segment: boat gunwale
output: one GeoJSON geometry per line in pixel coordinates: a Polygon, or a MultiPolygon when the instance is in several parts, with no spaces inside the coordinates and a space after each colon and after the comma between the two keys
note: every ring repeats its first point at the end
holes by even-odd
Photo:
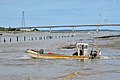
{"type": "Polygon", "coordinates": [[[26,52],[30,57],[40,59],[38,58],[47,59],[88,59],[90,57],[86,56],[71,56],[67,55],[55,54],[56,53],[50,54],[46,53],[42,54],[38,54],[37,52],[31,50],[27,50],[26,52]]]}

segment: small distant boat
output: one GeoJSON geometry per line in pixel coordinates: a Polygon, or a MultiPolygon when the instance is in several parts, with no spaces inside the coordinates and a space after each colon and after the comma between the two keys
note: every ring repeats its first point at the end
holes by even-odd
{"type": "Polygon", "coordinates": [[[37,50],[27,49],[26,52],[30,57],[37,59],[80,59],[84,60],[87,59],[92,58],[94,57],[90,57],[88,54],[88,49],[87,48],[88,44],[86,43],[77,43],[76,45],[77,49],[77,53],[76,51],[73,55],[67,55],[52,53],[53,52],[44,53],[44,50],[43,49],[39,50],[37,50]]]}

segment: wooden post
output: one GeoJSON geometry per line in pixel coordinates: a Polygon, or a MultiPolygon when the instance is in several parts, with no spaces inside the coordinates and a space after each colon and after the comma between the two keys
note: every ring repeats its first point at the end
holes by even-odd
{"type": "Polygon", "coordinates": [[[17,37],[17,43],[18,41],[18,35],[17,37]]]}
{"type": "Polygon", "coordinates": [[[4,42],[6,42],[5,38],[4,37],[4,42]]]}
{"type": "Polygon", "coordinates": [[[33,37],[31,39],[33,42],[33,37]]]}
{"type": "Polygon", "coordinates": [[[11,43],[11,39],[10,37],[10,41],[11,43]]]}
{"type": "Polygon", "coordinates": [[[24,41],[26,41],[26,37],[24,35],[24,41]]]}
{"type": "Polygon", "coordinates": [[[45,37],[44,35],[44,39],[45,41],[45,37]]]}
{"type": "Polygon", "coordinates": [[[42,37],[39,37],[39,40],[42,40],[42,37]]]}

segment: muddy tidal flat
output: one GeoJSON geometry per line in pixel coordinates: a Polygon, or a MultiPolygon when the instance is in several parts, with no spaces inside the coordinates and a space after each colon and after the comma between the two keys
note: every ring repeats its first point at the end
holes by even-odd
{"type": "Polygon", "coordinates": [[[76,33],[69,32],[59,33],[39,32],[31,32],[15,33],[17,34],[11,33],[1,33],[0,38],[0,80],[119,80],[120,78],[120,38],[119,36],[115,37],[99,38],[94,38],[96,37],[116,35],[120,35],[120,32],[102,31],[97,34],[98,33],[88,32],[74,32],[76,33]],[[27,49],[36,49],[36,50],[40,49],[44,49],[45,52],[54,52],[60,54],[72,55],[76,50],[76,48],[67,49],[62,47],[71,45],[75,45],[78,42],[84,42],[89,44],[89,52],[88,50],[89,54],[92,46],[90,45],[98,43],[98,47],[101,49],[102,55],[105,58],[99,59],[92,59],[86,60],[66,59],[33,59],[28,56],[25,52],[27,49]]]}

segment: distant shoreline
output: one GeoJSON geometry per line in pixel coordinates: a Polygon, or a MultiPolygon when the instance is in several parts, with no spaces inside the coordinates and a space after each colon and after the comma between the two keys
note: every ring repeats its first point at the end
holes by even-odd
{"type": "MultiPolygon", "coordinates": [[[[75,32],[86,31],[84,32],[89,31],[96,31],[96,29],[88,29],[84,30],[73,30],[75,31],[71,30],[51,30],[53,32],[75,32]]],[[[0,31],[0,33],[6,33],[4,32],[9,33],[14,33],[17,32],[15,33],[28,32],[50,32],[50,30],[46,30],[33,31],[24,31],[20,30],[22,31],[0,31]]],[[[106,29],[101,29],[98,31],[106,31],[119,32],[120,30],[116,30],[106,29]]]]}

